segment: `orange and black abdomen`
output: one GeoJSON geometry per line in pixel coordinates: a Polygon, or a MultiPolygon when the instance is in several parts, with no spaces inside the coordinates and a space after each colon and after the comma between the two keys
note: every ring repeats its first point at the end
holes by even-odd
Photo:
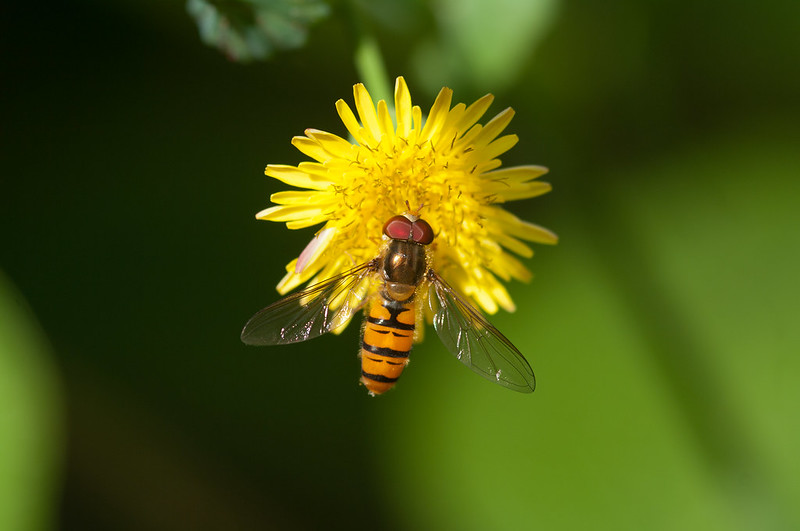
{"type": "Polygon", "coordinates": [[[363,334],[361,353],[362,371],[361,381],[372,394],[381,394],[393,387],[408,362],[408,357],[413,341],[415,317],[415,305],[413,297],[405,302],[394,301],[383,292],[375,297],[367,316],[363,334]]]}

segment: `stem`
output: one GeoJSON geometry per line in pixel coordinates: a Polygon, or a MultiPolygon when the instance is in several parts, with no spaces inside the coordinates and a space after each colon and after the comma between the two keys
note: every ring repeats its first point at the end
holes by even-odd
{"type": "Polygon", "coordinates": [[[375,101],[384,99],[391,108],[393,101],[391,88],[379,44],[373,34],[368,28],[368,24],[361,13],[356,1],[352,1],[350,11],[357,40],[354,55],[354,61],[356,69],[362,81],[375,101]]]}

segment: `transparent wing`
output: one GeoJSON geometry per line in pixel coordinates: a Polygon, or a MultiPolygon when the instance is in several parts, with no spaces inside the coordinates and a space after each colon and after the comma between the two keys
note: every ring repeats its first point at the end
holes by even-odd
{"type": "Polygon", "coordinates": [[[434,271],[428,271],[428,278],[431,284],[429,296],[429,303],[434,314],[433,325],[441,340],[456,358],[471,369],[482,376],[507,388],[526,393],[532,392],[535,387],[535,377],[531,366],[515,346],[483,317],[481,313],[459,295],[442,279],[434,271]]]}
{"type": "Polygon", "coordinates": [[[312,339],[337,328],[349,320],[364,304],[367,285],[364,281],[376,271],[376,262],[372,261],[356,267],[339,275],[288,296],[259,311],[245,325],[241,334],[241,340],[248,345],[275,345],[295,343],[312,339]]]}

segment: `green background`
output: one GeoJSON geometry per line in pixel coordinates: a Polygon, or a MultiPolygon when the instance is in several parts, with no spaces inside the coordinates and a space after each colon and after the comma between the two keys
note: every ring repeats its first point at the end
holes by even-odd
{"type": "Polygon", "coordinates": [[[237,63],[203,44],[182,2],[76,1],[69,4],[18,3],[3,10],[0,208],[0,529],[632,529],[800,529],[800,325],[800,126],[800,3],[793,0],[763,2],[683,1],[371,2],[363,9],[339,2],[309,30],[306,46],[259,62],[237,63]],[[352,61],[357,27],[371,28],[385,54],[388,76],[406,75],[415,103],[427,109],[444,83],[466,104],[490,90],[498,97],[489,114],[512,105],[518,113],[509,129],[522,139],[503,163],[547,165],[553,193],[508,208],[559,233],[558,247],[537,247],[534,282],[509,286],[519,311],[491,319],[532,361],[539,385],[534,395],[515,394],[467,372],[429,333],[394,392],[373,400],[358,384],[358,327],[304,344],[258,349],[239,344],[239,330],[252,313],[278,298],[273,287],[312,234],[253,219],[273,192],[287,187],[262,175],[265,164],[303,161],[288,140],[308,127],[345,134],[332,105],[360,80],[352,61]]]}

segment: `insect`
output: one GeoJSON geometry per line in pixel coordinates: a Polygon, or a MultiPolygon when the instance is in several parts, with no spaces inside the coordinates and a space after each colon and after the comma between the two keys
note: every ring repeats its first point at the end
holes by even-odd
{"type": "Polygon", "coordinates": [[[378,256],[339,275],[288,296],[256,313],[245,325],[241,335],[242,342],[251,345],[272,345],[289,344],[309,340],[336,329],[345,323],[358,311],[366,307],[360,354],[361,362],[361,381],[372,395],[381,394],[393,387],[408,363],[415,328],[423,313],[416,308],[418,295],[423,288],[429,290],[427,300],[433,315],[433,326],[444,345],[460,361],[478,374],[507,388],[521,392],[533,392],[536,379],[530,365],[516,347],[448,284],[429,265],[430,246],[435,236],[432,227],[417,214],[394,215],[383,227],[384,244],[378,256]]]}

